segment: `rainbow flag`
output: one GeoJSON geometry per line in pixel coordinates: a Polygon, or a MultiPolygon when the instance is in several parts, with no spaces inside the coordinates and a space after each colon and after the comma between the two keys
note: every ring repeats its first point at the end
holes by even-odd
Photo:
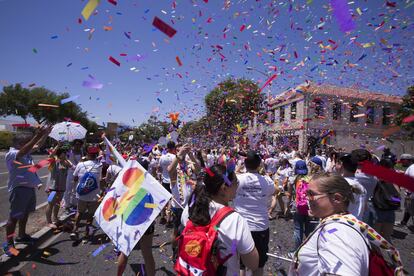
{"type": "MultiPolygon", "coordinates": [[[[118,160],[119,165],[122,167],[123,167],[126,165],[126,161],[125,160],[122,156],[110,142],[104,135],[103,138],[103,139],[107,147],[106,148],[106,153],[109,153],[109,156],[112,156],[113,159],[114,158],[113,162],[115,162],[115,160],[118,160]]],[[[106,156],[108,155],[106,154],[105,154],[106,156]]]]}

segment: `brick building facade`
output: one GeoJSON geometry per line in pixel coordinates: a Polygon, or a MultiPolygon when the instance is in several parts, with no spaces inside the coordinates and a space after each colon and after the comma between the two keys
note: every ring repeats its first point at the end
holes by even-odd
{"type": "Polygon", "coordinates": [[[388,147],[398,154],[405,152],[414,153],[414,141],[407,141],[402,132],[392,125],[392,119],[400,106],[402,101],[401,97],[329,85],[319,85],[308,83],[282,93],[274,98],[269,99],[268,120],[272,124],[262,125],[255,120],[249,124],[248,133],[266,133],[273,136],[273,144],[280,145],[290,145],[302,151],[306,151],[309,144],[313,139],[319,146],[321,137],[326,136],[326,144],[349,151],[353,149],[362,147],[372,151],[377,154],[381,154],[383,147],[388,147]]]}

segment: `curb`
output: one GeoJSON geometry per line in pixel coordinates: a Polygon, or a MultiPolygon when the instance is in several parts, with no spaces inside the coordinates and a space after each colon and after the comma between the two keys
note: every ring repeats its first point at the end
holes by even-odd
{"type": "MultiPolygon", "coordinates": [[[[32,235],[32,237],[37,239],[36,243],[32,245],[24,244],[19,243],[15,245],[16,249],[19,250],[19,255],[10,257],[5,254],[0,255],[0,275],[4,275],[13,267],[17,266],[20,262],[24,261],[26,256],[47,240],[53,235],[54,230],[46,226],[39,231],[32,235]]],[[[61,221],[65,223],[75,214],[70,214],[68,215],[64,215],[60,217],[61,221]]]]}

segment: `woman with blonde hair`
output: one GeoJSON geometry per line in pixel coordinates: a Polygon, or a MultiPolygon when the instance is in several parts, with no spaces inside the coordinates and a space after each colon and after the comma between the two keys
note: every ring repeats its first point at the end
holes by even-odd
{"type": "Polygon", "coordinates": [[[388,267],[380,266],[379,255],[376,260],[370,258],[377,248],[383,248],[389,252],[394,265],[392,269],[395,275],[402,275],[402,264],[397,250],[370,227],[347,212],[349,203],[353,201],[353,188],[343,177],[326,174],[312,177],[306,193],[308,200],[311,214],[322,220],[319,225],[302,244],[295,253],[290,270],[290,275],[371,275],[384,275],[388,267]]]}

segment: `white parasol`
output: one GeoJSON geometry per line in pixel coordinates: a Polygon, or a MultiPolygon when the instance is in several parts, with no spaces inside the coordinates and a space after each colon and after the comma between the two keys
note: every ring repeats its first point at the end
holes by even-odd
{"type": "Polygon", "coordinates": [[[58,141],[68,141],[70,142],[76,139],[82,139],[86,136],[87,131],[83,126],[77,123],[69,122],[60,122],[62,123],[55,124],[49,136],[50,137],[58,141]]]}

